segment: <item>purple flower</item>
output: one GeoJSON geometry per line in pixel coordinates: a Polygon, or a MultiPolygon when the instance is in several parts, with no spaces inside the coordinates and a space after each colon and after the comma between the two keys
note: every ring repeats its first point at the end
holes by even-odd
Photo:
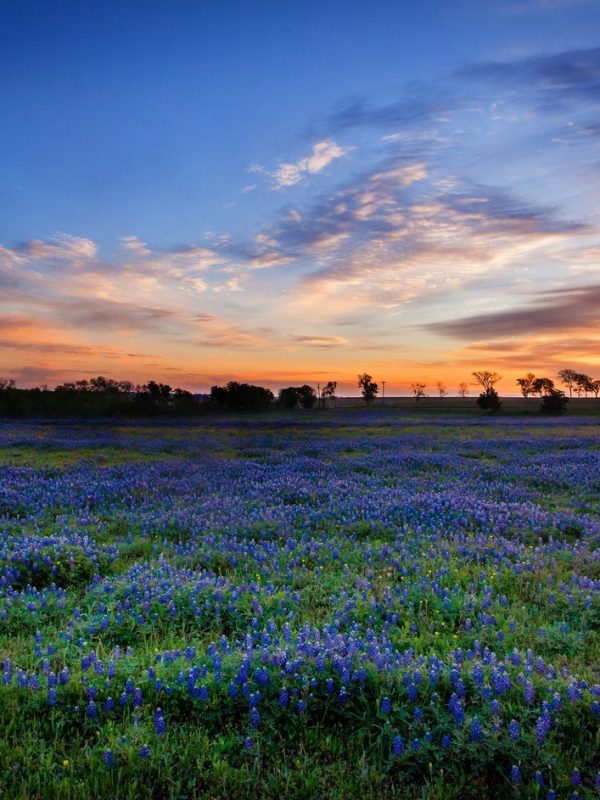
{"type": "Polygon", "coordinates": [[[402,736],[396,735],[393,740],[392,747],[392,752],[395,757],[400,757],[404,751],[404,744],[402,736]]]}
{"type": "Polygon", "coordinates": [[[544,779],[542,773],[538,770],[537,772],[536,770],[534,777],[534,781],[538,786],[543,787],[544,785],[544,779]]]}
{"type": "Polygon", "coordinates": [[[511,767],[510,779],[513,784],[518,785],[521,783],[521,773],[519,768],[516,764],[511,767]]]}
{"type": "Polygon", "coordinates": [[[518,724],[516,720],[512,719],[509,724],[508,728],[509,732],[509,736],[511,740],[517,742],[520,738],[520,729],[518,724]]]}
{"type": "Polygon", "coordinates": [[[382,713],[387,715],[387,714],[391,713],[392,708],[392,704],[389,698],[386,696],[381,700],[381,704],[380,708],[382,713]]]}
{"type": "Polygon", "coordinates": [[[103,756],[103,760],[106,766],[111,770],[114,766],[114,756],[112,750],[104,750],[103,756]]]}
{"type": "Polygon", "coordinates": [[[155,712],[154,719],[155,729],[158,736],[164,735],[166,731],[166,723],[160,708],[157,708],[155,712]]]}
{"type": "Polygon", "coordinates": [[[483,736],[481,724],[478,717],[474,717],[471,721],[470,726],[471,741],[475,742],[480,742],[483,736]]]}

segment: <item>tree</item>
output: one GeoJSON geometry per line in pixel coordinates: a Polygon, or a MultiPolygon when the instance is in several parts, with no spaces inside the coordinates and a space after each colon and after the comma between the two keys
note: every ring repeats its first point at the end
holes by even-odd
{"type": "Polygon", "coordinates": [[[581,373],[576,373],[575,377],[576,391],[580,397],[582,391],[584,394],[587,399],[587,393],[593,391],[593,383],[591,377],[585,374],[581,373]]]}
{"type": "Polygon", "coordinates": [[[535,375],[529,371],[524,377],[516,379],[516,382],[520,387],[523,397],[527,398],[530,394],[534,393],[534,386],[536,379],[535,375]]]}
{"type": "Polygon", "coordinates": [[[212,406],[222,409],[226,407],[228,395],[227,389],[223,387],[217,385],[212,387],[211,386],[210,399],[209,401],[212,406]]]}
{"type": "Polygon", "coordinates": [[[277,403],[284,408],[290,410],[296,408],[299,402],[299,395],[297,387],[287,387],[281,389],[279,392],[277,403]]]}
{"type": "Polygon", "coordinates": [[[372,381],[372,376],[366,373],[364,373],[358,376],[358,387],[361,388],[362,395],[367,405],[374,400],[379,390],[378,384],[372,381]]]}
{"type": "Polygon", "coordinates": [[[424,398],[426,396],[425,391],[426,385],[422,383],[411,383],[411,389],[415,398],[416,403],[420,398],[424,398]]]}
{"type": "Polygon", "coordinates": [[[559,371],[558,375],[563,385],[567,386],[569,390],[569,396],[572,397],[572,392],[573,386],[576,381],[577,373],[572,369],[566,368],[559,371]]]}
{"type": "Polygon", "coordinates": [[[9,379],[4,377],[0,377],[0,391],[6,391],[15,388],[16,385],[14,379],[9,379]]]}
{"type": "Polygon", "coordinates": [[[262,387],[244,383],[239,383],[235,381],[230,381],[227,385],[227,408],[233,411],[260,411],[268,409],[274,400],[274,396],[271,390],[262,387]]]}
{"type": "Polygon", "coordinates": [[[464,382],[461,382],[458,387],[459,395],[464,399],[469,393],[468,384],[464,382]]]}
{"type": "Polygon", "coordinates": [[[481,393],[476,401],[478,406],[483,410],[486,410],[492,412],[499,410],[502,404],[497,392],[491,385],[481,393]]]}
{"type": "Polygon", "coordinates": [[[485,371],[476,371],[471,374],[475,379],[477,383],[481,385],[484,390],[484,393],[493,388],[494,385],[500,380],[502,376],[495,372],[485,371]]]}
{"type": "Polygon", "coordinates": [[[308,409],[312,408],[317,400],[317,396],[313,388],[307,384],[300,387],[288,387],[280,390],[278,398],[278,405],[288,409],[294,409],[299,405],[303,408],[308,409]]]}
{"type": "Polygon", "coordinates": [[[600,393],[600,379],[596,379],[591,381],[591,390],[594,394],[597,399],[600,393]]]}
{"type": "Polygon", "coordinates": [[[305,384],[298,389],[299,400],[301,407],[305,409],[309,409],[313,407],[317,400],[317,396],[314,390],[311,386],[305,384]]]}
{"type": "Polygon", "coordinates": [[[551,379],[547,378],[537,378],[533,381],[532,388],[532,393],[538,394],[540,397],[554,388],[554,383],[551,379]]]}
{"type": "Polygon", "coordinates": [[[565,413],[569,399],[561,389],[549,388],[542,397],[541,410],[543,414],[552,415],[561,415],[565,413]]]}
{"type": "Polygon", "coordinates": [[[440,399],[442,399],[446,396],[448,395],[447,387],[446,386],[443,382],[439,381],[436,383],[436,387],[438,391],[440,399]]]}
{"type": "Polygon", "coordinates": [[[325,386],[322,391],[321,395],[323,402],[323,404],[325,407],[327,399],[332,399],[330,400],[335,401],[337,385],[337,381],[329,381],[325,386]]]}

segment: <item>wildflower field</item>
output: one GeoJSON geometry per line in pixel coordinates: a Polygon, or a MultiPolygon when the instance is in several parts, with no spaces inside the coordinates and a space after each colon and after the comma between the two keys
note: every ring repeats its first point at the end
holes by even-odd
{"type": "Polygon", "coordinates": [[[600,798],[600,425],[597,418],[413,417],[390,410],[338,411],[168,423],[0,424],[0,797],[15,800],[62,798],[600,798]]]}

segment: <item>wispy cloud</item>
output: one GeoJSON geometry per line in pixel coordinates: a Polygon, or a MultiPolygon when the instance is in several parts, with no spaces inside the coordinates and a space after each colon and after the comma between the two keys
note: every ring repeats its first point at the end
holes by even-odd
{"type": "Polygon", "coordinates": [[[465,339],[492,339],[499,336],[513,336],[556,331],[562,334],[567,331],[600,325],[600,284],[544,292],[537,295],[534,303],[526,307],[468,317],[433,324],[428,327],[439,333],[450,336],[465,339]]]}
{"type": "Polygon", "coordinates": [[[571,50],[549,55],[541,55],[510,61],[492,61],[469,65],[458,71],[460,77],[489,81],[510,86],[513,90],[518,87],[529,95],[537,98],[539,110],[551,112],[571,107],[574,101],[600,102],[600,47],[581,50],[571,50]]]}
{"type": "Polygon", "coordinates": [[[386,104],[376,104],[363,97],[353,98],[345,101],[328,116],[322,125],[333,132],[347,131],[356,128],[374,127],[383,130],[411,128],[417,126],[427,125],[446,118],[448,114],[460,106],[462,102],[459,97],[446,93],[432,91],[431,87],[427,87],[427,94],[419,96],[411,91],[407,92],[408,96],[386,104]]]}
{"type": "Polygon", "coordinates": [[[280,189],[293,186],[298,183],[307,175],[314,175],[319,173],[327,167],[332,161],[345,157],[351,151],[351,147],[343,147],[332,140],[324,140],[313,145],[311,153],[295,162],[282,162],[273,171],[258,165],[252,165],[249,171],[262,173],[268,175],[272,181],[275,189],[280,189]]]}

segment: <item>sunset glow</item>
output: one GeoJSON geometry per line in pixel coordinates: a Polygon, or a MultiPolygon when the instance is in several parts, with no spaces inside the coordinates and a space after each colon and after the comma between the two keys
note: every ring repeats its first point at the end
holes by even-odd
{"type": "Polygon", "coordinates": [[[199,392],[230,379],[255,381],[276,389],[291,382],[337,382],[340,394],[357,393],[356,374],[365,370],[386,383],[386,394],[406,394],[412,381],[446,382],[451,393],[478,368],[501,372],[500,391],[516,394],[515,377],[529,370],[552,377],[567,365],[600,378],[600,7],[593,1],[510,0],[404,3],[177,3],[173,4],[41,3],[25,0],[3,8],[0,84],[4,111],[0,134],[0,373],[26,387],[100,375],[143,382],[150,377],[199,392]]]}

